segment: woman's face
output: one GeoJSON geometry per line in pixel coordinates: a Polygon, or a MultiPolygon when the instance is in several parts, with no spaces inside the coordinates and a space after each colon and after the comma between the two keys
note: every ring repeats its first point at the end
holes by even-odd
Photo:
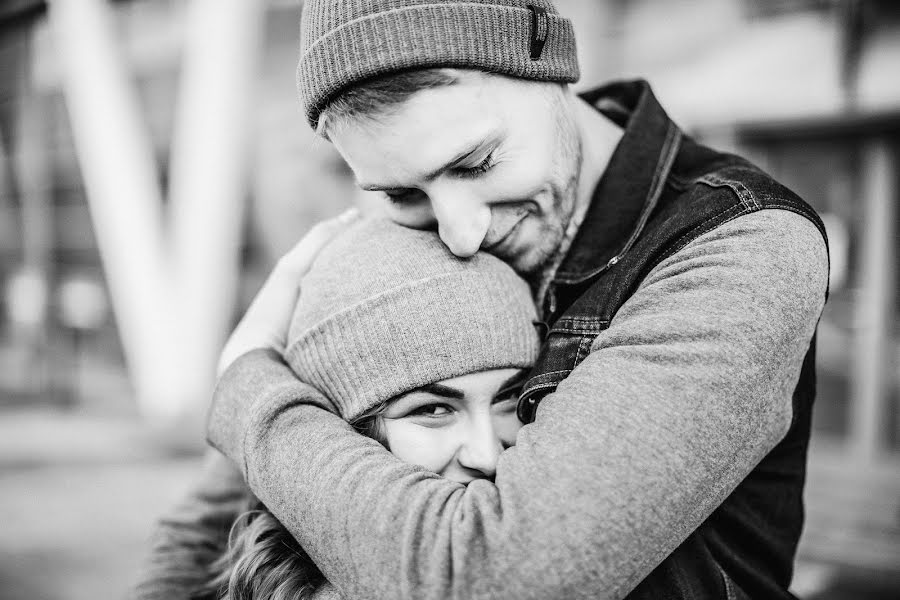
{"type": "Polygon", "coordinates": [[[392,453],[402,460],[425,468],[454,481],[466,484],[476,479],[493,478],[500,453],[514,444],[517,433],[521,426],[516,414],[517,394],[521,386],[524,371],[519,369],[496,369],[443,380],[407,393],[391,401],[382,415],[382,432],[392,453]]]}

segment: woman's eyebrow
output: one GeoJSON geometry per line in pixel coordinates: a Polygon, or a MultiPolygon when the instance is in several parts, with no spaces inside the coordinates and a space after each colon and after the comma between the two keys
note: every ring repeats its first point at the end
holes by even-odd
{"type": "Polygon", "coordinates": [[[465,397],[465,393],[461,390],[439,383],[432,383],[418,388],[419,391],[425,392],[448,398],[457,399],[462,399],[465,397]]]}

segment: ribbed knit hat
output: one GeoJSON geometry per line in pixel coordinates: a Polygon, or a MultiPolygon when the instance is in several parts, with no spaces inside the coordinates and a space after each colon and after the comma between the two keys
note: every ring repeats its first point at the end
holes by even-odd
{"type": "Polygon", "coordinates": [[[297,82],[301,100],[310,124],[315,128],[322,110],[340,91],[366,79],[407,69],[453,67],[488,71],[526,79],[574,83],[579,77],[574,33],[571,21],[559,15],[550,0],[305,0],[301,16],[300,57],[297,69],[297,82]]]}
{"type": "Polygon", "coordinates": [[[333,401],[342,417],[349,421],[383,402],[418,387],[441,380],[490,369],[531,367],[536,359],[539,341],[534,322],[536,315],[528,285],[504,262],[484,252],[463,260],[452,255],[434,233],[408,229],[380,219],[356,224],[323,249],[302,281],[300,298],[290,325],[286,361],[302,380],[314,386],[333,401]]]}

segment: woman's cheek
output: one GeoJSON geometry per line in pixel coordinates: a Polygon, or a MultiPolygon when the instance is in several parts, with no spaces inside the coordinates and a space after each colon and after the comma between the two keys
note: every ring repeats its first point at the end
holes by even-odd
{"type": "Polygon", "coordinates": [[[447,428],[436,427],[434,428],[421,426],[404,419],[385,420],[385,433],[390,451],[402,461],[422,467],[440,475],[453,458],[454,452],[447,428]]]}
{"type": "Polygon", "coordinates": [[[493,417],[495,433],[501,441],[504,447],[509,447],[515,445],[516,440],[518,433],[522,426],[515,412],[508,412],[493,417]]]}

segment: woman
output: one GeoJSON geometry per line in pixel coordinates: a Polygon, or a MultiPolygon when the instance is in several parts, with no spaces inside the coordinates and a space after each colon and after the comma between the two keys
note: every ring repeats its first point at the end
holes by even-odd
{"type": "MultiPolygon", "coordinates": [[[[402,460],[462,484],[492,478],[501,451],[514,444],[520,424],[516,415],[517,392],[525,372],[533,363],[540,343],[534,326],[535,312],[528,286],[502,261],[483,252],[467,260],[455,258],[433,233],[411,230],[383,221],[367,221],[354,226],[324,249],[302,281],[302,291],[291,325],[285,358],[300,379],[315,386],[332,401],[339,415],[402,460]]],[[[256,502],[257,509],[243,515],[234,525],[228,551],[215,563],[209,584],[197,597],[268,600],[340,597],[296,541],[264,506],[256,502]]]]}

